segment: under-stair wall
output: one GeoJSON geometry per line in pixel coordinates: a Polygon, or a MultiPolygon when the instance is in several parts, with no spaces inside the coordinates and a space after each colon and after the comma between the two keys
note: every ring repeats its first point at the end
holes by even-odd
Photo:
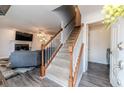
{"type": "MultiPolygon", "coordinates": [[[[78,59],[78,58],[82,44],[84,44],[83,40],[83,35],[84,31],[83,30],[83,25],[80,30],[81,30],[79,36],[78,35],[77,41],[73,49],[73,74],[74,76],[76,65],[77,67],[77,63],[78,61],[77,62],[78,59]]],[[[82,51],[82,54],[80,60],[80,64],[78,73],[76,82],[75,86],[78,86],[80,81],[83,74],[84,73],[83,68],[85,64],[84,63],[84,54],[83,56],[84,52],[84,48],[82,51]]],[[[85,46],[86,45],[84,45],[84,46],[85,46]]]]}
{"type": "Polygon", "coordinates": [[[85,47],[83,40],[83,36],[84,32],[83,29],[83,25],[82,23],[81,27],[75,27],[75,29],[71,34],[71,35],[68,40],[69,49],[70,55],[70,69],[69,82],[69,86],[71,87],[78,86],[84,71],[83,72],[84,62],[84,54],[83,56],[84,52],[84,45],[85,47]],[[75,35],[76,34],[78,35],[75,35]]]}

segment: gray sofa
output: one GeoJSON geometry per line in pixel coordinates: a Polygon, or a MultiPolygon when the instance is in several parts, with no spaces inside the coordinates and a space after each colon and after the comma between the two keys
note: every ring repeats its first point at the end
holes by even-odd
{"type": "Polygon", "coordinates": [[[28,67],[37,66],[41,64],[41,51],[16,51],[12,53],[11,52],[10,58],[11,66],[12,68],[23,67],[28,67]]]}

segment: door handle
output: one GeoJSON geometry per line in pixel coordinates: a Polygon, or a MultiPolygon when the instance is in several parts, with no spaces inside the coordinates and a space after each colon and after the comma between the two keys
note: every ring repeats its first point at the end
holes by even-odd
{"type": "Polygon", "coordinates": [[[122,42],[121,42],[116,46],[120,49],[118,50],[123,50],[124,48],[124,43],[122,42]]]}
{"type": "Polygon", "coordinates": [[[120,69],[122,69],[123,71],[124,67],[124,61],[120,60],[122,61],[119,61],[119,65],[120,69]]]}
{"type": "Polygon", "coordinates": [[[117,83],[120,87],[121,83],[120,80],[117,79],[117,83]]]}

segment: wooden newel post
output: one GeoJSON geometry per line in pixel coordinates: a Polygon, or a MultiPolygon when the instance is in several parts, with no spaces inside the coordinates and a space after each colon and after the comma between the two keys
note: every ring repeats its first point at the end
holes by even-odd
{"type": "Polygon", "coordinates": [[[73,58],[72,54],[73,50],[73,47],[69,47],[70,57],[70,69],[69,82],[69,87],[73,87],[73,66],[72,68],[73,64],[73,58]]]}
{"type": "Polygon", "coordinates": [[[41,77],[44,77],[45,75],[45,64],[44,59],[45,57],[44,52],[45,48],[43,43],[41,46],[41,55],[42,53],[41,57],[42,55],[41,59],[42,57],[41,62],[42,60],[41,65],[41,77]]]}

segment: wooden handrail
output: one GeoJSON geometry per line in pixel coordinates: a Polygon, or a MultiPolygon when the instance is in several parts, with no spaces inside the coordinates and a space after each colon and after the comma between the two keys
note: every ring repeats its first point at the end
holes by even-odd
{"type": "Polygon", "coordinates": [[[58,47],[48,60],[47,64],[45,64],[45,58],[44,60],[45,57],[44,52],[45,54],[45,50],[50,43],[58,36],[63,29],[59,29],[61,30],[57,32],[54,36],[55,37],[52,37],[44,46],[42,43],[41,48],[41,55],[42,53],[41,60],[42,60],[41,65],[41,69],[40,74],[42,78],[45,76],[45,73],[48,66],[51,62],[61,47],[62,46],[61,42],[59,46],[58,44],[58,47]]]}
{"type": "Polygon", "coordinates": [[[49,41],[45,44],[45,48],[48,44],[49,46],[49,43],[53,40],[54,40],[55,37],[62,31],[64,30],[61,28],[60,31],[58,31],[49,41]]]}
{"type": "Polygon", "coordinates": [[[80,64],[80,60],[82,52],[81,52],[83,48],[83,43],[81,46],[80,52],[78,57],[78,61],[76,65],[75,71],[76,71],[74,74],[74,78],[73,75],[73,55],[74,47],[80,34],[81,30],[81,29],[83,26],[83,24],[82,24],[79,30],[80,30],[80,31],[76,37],[76,38],[73,44],[71,45],[73,46],[69,46],[70,58],[70,68],[69,81],[69,86],[71,87],[75,86],[77,78],[77,73],[79,69],[80,64]]]}
{"type": "Polygon", "coordinates": [[[64,44],[60,44],[56,50],[53,54],[51,58],[49,59],[47,64],[45,65],[45,69],[47,69],[50,64],[58,52],[62,46],[64,44]]]}
{"type": "MultiPolygon", "coordinates": [[[[45,48],[57,35],[62,31],[64,30],[61,28],[60,31],[59,31],[54,35],[55,36],[51,38],[45,45],[45,48]]],[[[63,27],[65,28],[75,19],[75,15],[73,18],[72,16],[72,19],[68,22],[66,26],[63,27]]]]}
{"type": "Polygon", "coordinates": [[[73,87],[73,59],[72,61],[73,57],[73,49],[70,45],[69,49],[70,57],[70,64],[69,69],[70,67],[69,74],[69,82],[68,83],[69,87],[73,87]]]}
{"type": "Polygon", "coordinates": [[[81,61],[80,61],[84,47],[84,44],[81,44],[80,52],[78,57],[77,62],[75,69],[74,76],[73,75],[73,65],[72,67],[73,63],[73,59],[72,61],[73,57],[72,55],[73,55],[72,51],[73,53],[73,48],[71,47],[69,47],[70,57],[70,66],[69,79],[69,87],[72,87],[76,85],[77,79],[78,74],[81,61]]]}
{"type": "Polygon", "coordinates": [[[72,18],[64,27],[65,29],[75,18],[75,16],[73,17],[72,18]]]}
{"type": "Polygon", "coordinates": [[[82,44],[80,50],[79,57],[78,55],[77,63],[75,69],[73,82],[73,86],[77,85],[76,84],[79,71],[79,69],[81,62],[81,57],[83,52],[84,46],[84,44],[82,44]]]}

